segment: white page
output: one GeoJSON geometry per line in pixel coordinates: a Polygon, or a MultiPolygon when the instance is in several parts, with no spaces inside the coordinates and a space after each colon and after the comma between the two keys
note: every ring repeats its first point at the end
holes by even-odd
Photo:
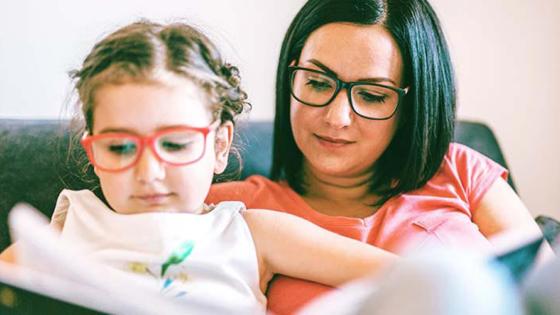
{"type": "Polygon", "coordinates": [[[185,309],[171,299],[166,299],[160,295],[142,278],[135,275],[120,271],[84,258],[78,251],[66,244],[62,245],[58,240],[58,236],[42,214],[30,206],[19,204],[10,212],[9,218],[10,228],[13,238],[17,241],[16,250],[19,266],[0,264],[0,279],[7,283],[62,300],[104,312],[123,314],[185,314],[185,309]]]}

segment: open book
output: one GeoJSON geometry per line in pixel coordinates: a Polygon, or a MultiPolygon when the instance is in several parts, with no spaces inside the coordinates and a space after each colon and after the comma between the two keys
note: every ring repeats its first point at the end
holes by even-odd
{"type": "Polygon", "coordinates": [[[516,283],[520,283],[524,280],[526,276],[533,268],[537,260],[539,252],[544,242],[544,238],[542,234],[529,231],[523,232],[502,234],[493,239],[493,244],[499,248],[496,253],[494,260],[498,262],[507,268],[516,283]]]}
{"type": "Polygon", "coordinates": [[[206,310],[211,310],[215,313],[226,313],[228,310],[220,310],[218,305],[199,305],[194,302],[187,307],[161,295],[149,282],[133,274],[112,268],[85,258],[78,250],[58,241],[58,236],[42,214],[30,206],[19,204],[10,212],[9,219],[10,228],[13,238],[17,241],[16,250],[18,266],[0,262],[0,285],[8,295],[7,302],[0,306],[0,313],[29,314],[46,314],[48,306],[59,315],[63,309],[73,314],[90,314],[98,312],[117,314],[171,314],[202,313],[206,310]]]}
{"type": "MultiPolygon", "coordinates": [[[[47,219],[32,207],[19,204],[10,213],[9,221],[12,234],[17,243],[18,260],[22,265],[14,266],[0,262],[0,289],[4,288],[14,293],[14,305],[0,305],[0,314],[23,307],[28,312],[22,312],[20,308],[16,313],[46,313],[46,306],[52,307],[58,313],[67,308],[71,314],[89,314],[97,312],[125,314],[165,314],[206,313],[211,310],[215,313],[227,313],[227,310],[220,310],[218,305],[189,305],[186,309],[184,304],[179,304],[158,294],[148,283],[144,283],[140,277],[88,260],[78,253],[78,250],[57,241],[58,236],[49,225],[47,219]]],[[[541,235],[519,233],[513,237],[509,235],[502,237],[500,250],[494,258],[508,268],[516,280],[520,281],[533,264],[543,239],[541,235]]],[[[353,291],[367,294],[368,290],[361,290],[366,285],[374,288],[374,284],[370,281],[348,285],[357,287],[353,291]]],[[[336,303],[336,298],[327,304],[336,303]]]]}
{"type": "Polygon", "coordinates": [[[361,279],[345,285],[339,289],[323,295],[306,305],[298,314],[303,315],[326,314],[348,315],[375,314],[450,314],[473,315],[483,314],[506,315],[523,315],[522,297],[518,293],[525,279],[534,268],[537,257],[543,242],[543,237],[536,230],[525,230],[511,233],[505,233],[491,240],[495,250],[492,254],[483,254],[464,251],[454,251],[437,248],[428,249],[420,253],[412,253],[399,262],[397,266],[391,266],[373,277],[361,279]]]}

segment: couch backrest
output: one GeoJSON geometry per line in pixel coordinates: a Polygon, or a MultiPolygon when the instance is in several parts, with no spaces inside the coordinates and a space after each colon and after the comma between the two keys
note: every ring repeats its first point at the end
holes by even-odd
{"type": "MultiPolygon", "coordinates": [[[[68,122],[49,120],[16,120],[0,119],[0,251],[8,244],[8,230],[6,226],[7,213],[15,203],[22,201],[29,203],[48,215],[52,213],[58,194],[63,188],[76,189],[91,189],[101,197],[96,178],[91,170],[86,173],[80,171],[76,160],[85,158],[80,146],[74,145],[70,159],[68,152],[69,147],[68,122]]],[[[245,178],[254,174],[268,176],[271,163],[273,122],[246,122],[238,125],[235,142],[240,152],[243,168],[240,176],[234,177],[239,164],[234,155],[230,156],[230,164],[226,173],[225,179],[245,178]]],[[[457,125],[455,137],[456,141],[467,145],[507,167],[504,157],[491,130],[484,124],[460,121],[457,125]]],[[[224,177],[216,179],[224,180],[224,177]]]]}

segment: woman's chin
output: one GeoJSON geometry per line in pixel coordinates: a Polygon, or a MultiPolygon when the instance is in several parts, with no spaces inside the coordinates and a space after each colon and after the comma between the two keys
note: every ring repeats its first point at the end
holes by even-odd
{"type": "Polygon", "coordinates": [[[331,160],[315,161],[314,163],[310,163],[311,167],[307,167],[312,174],[311,175],[319,178],[323,177],[344,178],[348,178],[369,177],[369,168],[355,166],[344,160],[331,160]]]}

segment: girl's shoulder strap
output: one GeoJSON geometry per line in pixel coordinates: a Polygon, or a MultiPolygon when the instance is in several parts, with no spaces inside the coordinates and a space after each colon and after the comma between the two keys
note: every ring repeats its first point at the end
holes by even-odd
{"type": "Polygon", "coordinates": [[[230,213],[239,213],[247,209],[244,203],[240,201],[224,201],[212,206],[214,207],[213,208],[210,213],[216,213],[216,214],[225,212],[230,213]]]}
{"type": "Polygon", "coordinates": [[[51,217],[51,225],[55,227],[60,231],[63,229],[69,209],[77,206],[81,207],[88,208],[92,206],[96,208],[103,207],[107,206],[92,192],[88,190],[79,190],[79,191],[64,189],[58,196],[54,211],[51,217]]]}

